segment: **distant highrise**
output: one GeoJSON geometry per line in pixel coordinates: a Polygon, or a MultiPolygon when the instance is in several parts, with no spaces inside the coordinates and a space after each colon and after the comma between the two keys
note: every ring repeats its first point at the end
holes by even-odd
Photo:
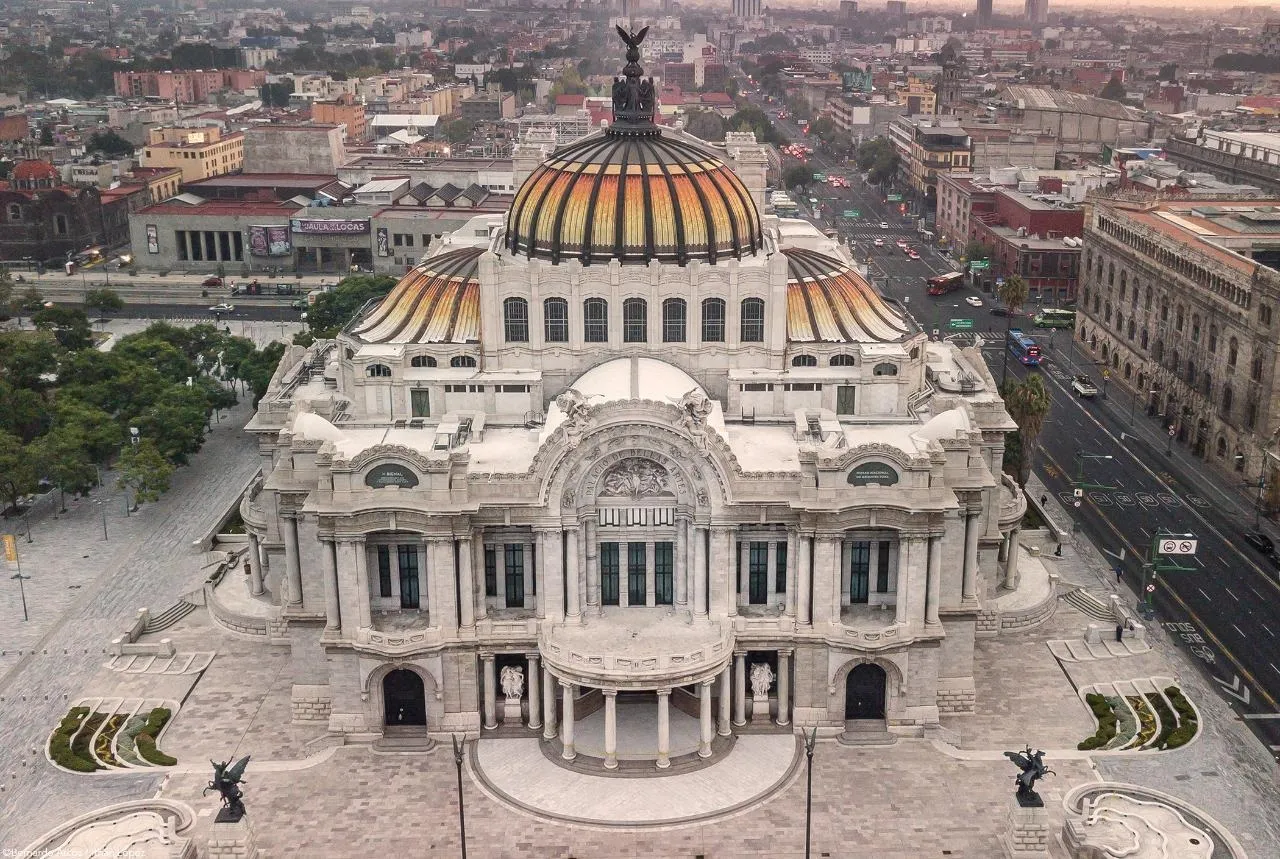
{"type": "Polygon", "coordinates": [[[1025,0],[1025,15],[1028,23],[1035,25],[1046,24],[1048,15],[1048,0],[1025,0]]]}
{"type": "Polygon", "coordinates": [[[846,21],[851,20],[856,16],[858,9],[858,5],[857,0],[840,0],[839,8],[841,18],[846,21]]]}
{"type": "Polygon", "coordinates": [[[991,20],[993,3],[992,0],[977,0],[977,7],[976,11],[977,23],[980,28],[988,26],[991,20]]]}
{"type": "Polygon", "coordinates": [[[732,0],[732,16],[737,19],[748,19],[761,17],[761,0],[732,0]]]}
{"type": "Polygon", "coordinates": [[[887,0],[886,5],[886,12],[890,17],[899,18],[905,18],[907,14],[907,5],[906,0],[887,0]]]}

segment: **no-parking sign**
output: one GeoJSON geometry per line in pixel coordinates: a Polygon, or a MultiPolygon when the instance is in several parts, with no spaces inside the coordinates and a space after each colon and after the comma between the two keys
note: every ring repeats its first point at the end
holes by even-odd
{"type": "Polygon", "coordinates": [[[1158,543],[1158,552],[1162,555],[1194,555],[1197,549],[1198,543],[1197,539],[1183,538],[1161,538],[1158,543]]]}

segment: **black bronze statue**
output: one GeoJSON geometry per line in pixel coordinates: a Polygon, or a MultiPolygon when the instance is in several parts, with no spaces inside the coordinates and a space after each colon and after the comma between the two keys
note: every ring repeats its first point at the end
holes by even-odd
{"type": "Polygon", "coordinates": [[[213,778],[202,792],[202,796],[211,790],[219,791],[223,804],[217,818],[219,822],[236,822],[246,813],[239,785],[243,783],[243,776],[251,756],[246,756],[232,764],[229,760],[219,763],[211,761],[214,771],[213,778]]]}
{"type": "Polygon", "coordinates": [[[651,123],[656,105],[656,90],[652,78],[642,79],[643,70],[639,63],[641,55],[639,46],[647,35],[648,26],[636,33],[616,25],[616,31],[627,46],[626,59],[622,77],[615,77],[612,89],[612,97],[615,122],[630,123],[651,123]]]}
{"type": "Polygon", "coordinates": [[[1017,786],[1016,797],[1021,807],[1043,807],[1043,801],[1033,788],[1036,781],[1054,772],[1047,768],[1043,760],[1044,752],[1040,750],[1034,752],[1029,745],[1023,753],[1006,751],[1003,754],[1022,770],[1014,779],[1017,786]]]}

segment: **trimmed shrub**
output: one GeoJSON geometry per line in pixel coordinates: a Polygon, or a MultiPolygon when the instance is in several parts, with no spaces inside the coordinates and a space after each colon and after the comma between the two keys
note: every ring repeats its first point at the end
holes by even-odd
{"type": "Polygon", "coordinates": [[[1163,697],[1158,693],[1146,693],[1146,697],[1159,718],[1160,724],[1160,729],[1152,745],[1157,748],[1163,748],[1169,737],[1177,727],[1177,722],[1176,718],[1163,697]]]}
{"type": "Polygon", "coordinates": [[[160,751],[157,747],[155,738],[163,728],[171,716],[171,711],[166,708],[156,708],[151,711],[146,723],[135,738],[135,745],[137,753],[142,760],[157,766],[172,766],[177,764],[176,759],[160,751]]]}
{"type": "Polygon", "coordinates": [[[1196,712],[1190,703],[1176,686],[1169,686],[1164,691],[1178,716],[1178,727],[1167,735],[1161,748],[1170,749],[1181,747],[1191,740],[1198,731],[1198,721],[1196,712]]]}
{"type": "Polygon", "coordinates": [[[1117,729],[1117,718],[1113,710],[1112,705],[1104,696],[1096,693],[1088,693],[1085,698],[1086,702],[1092,711],[1098,723],[1098,728],[1094,735],[1077,744],[1079,750],[1092,750],[1106,746],[1115,737],[1117,729]]]}
{"type": "MultiPolygon", "coordinates": [[[[86,756],[79,754],[72,748],[71,739],[90,712],[87,707],[77,707],[71,709],[61,721],[50,737],[48,748],[50,756],[56,764],[66,769],[78,772],[93,772],[102,768],[98,763],[86,756]]],[[[87,753],[88,741],[86,736],[83,746],[87,753]]]]}

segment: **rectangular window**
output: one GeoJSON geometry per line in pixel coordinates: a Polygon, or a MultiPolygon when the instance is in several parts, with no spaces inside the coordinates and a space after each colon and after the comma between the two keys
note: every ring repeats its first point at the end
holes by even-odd
{"type": "Polygon", "coordinates": [[[865,541],[860,541],[850,544],[850,583],[849,590],[851,603],[868,603],[868,593],[870,557],[870,543],[865,541]]]}
{"type": "Polygon", "coordinates": [[[647,544],[643,542],[628,542],[628,597],[629,605],[636,606],[643,606],[647,604],[646,592],[647,566],[647,544]]]}
{"type": "Polygon", "coordinates": [[[768,543],[763,541],[752,541],[749,546],[748,555],[748,570],[749,604],[766,604],[768,600],[768,543]]]}
{"type": "Polygon", "coordinates": [[[889,589],[889,569],[890,553],[892,545],[890,541],[880,541],[878,547],[877,568],[876,591],[880,593],[886,593],[889,589]]]}
{"type": "Polygon", "coordinates": [[[821,391],[822,387],[821,383],[789,383],[784,386],[784,390],[789,391],[821,391]]]}
{"type": "Polygon", "coordinates": [[[379,585],[379,595],[383,598],[392,598],[392,584],[389,546],[377,546],[379,585]]]}
{"type": "Polygon", "coordinates": [[[837,415],[855,415],[856,387],[849,385],[840,385],[837,387],[836,410],[837,415]]]}
{"type": "Polygon", "coordinates": [[[569,339],[568,316],[568,303],[562,299],[549,299],[544,302],[544,326],[545,340],[549,342],[566,343],[569,339]]]}
{"type": "Polygon", "coordinates": [[[741,387],[742,390],[748,392],[758,392],[773,391],[773,385],[766,383],[744,383],[741,387]]]}
{"type": "Polygon", "coordinates": [[[673,605],[674,560],[673,542],[656,542],[655,547],[655,605],[673,605]]]}
{"type": "Polygon", "coordinates": [[[788,546],[787,542],[780,542],[776,544],[776,558],[775,562],[776,574],[775,591],[778,593],[786,593],[787,589],[787,584],[788,546]]]}
{"type": "Polygon", "coordinates": [[[485,597],[497,596],[497,551],[495,546],[491,545],[485,545],[484,550],[484,571],[485,597]]]}
{"type": "Polygon", "coordinates": [[[411,389],[410,393],[411,397],[411,413],[412,417],[430,417],[430,407],[429,390],[425,389],[411,389]]]}
{"type": "Polygon", "coordinates": [[[403,244],[403,234],[393,234],[393,245],[396,247],[401,247],[403,244]]]}
{"type": "Polygon", "coordinates": [[[400,581],[400,608],[405,609],[419,609],[419,577],[418,554],[417,545],[399,545],[398,550],[398,565],[400,581]]]}
{"type": "Polygon", "coordinates": [[[601,605],[619,605],[619,545],[615,542],[599,543],[599,565],[601,581],[601,605]]]}
{"type": "Polygon", "coordinates": [[[589,298],[584,301],[584,341],[589,343],[596,342],[608,342],[607,302],[603,299],[595,298],[589,298]]]}
{"type": "Polygon", "coordinates": [[[505,544],[506,608],[519,608],[524,606],[524,545],[519,543],[513,544],[505,544]]]}

